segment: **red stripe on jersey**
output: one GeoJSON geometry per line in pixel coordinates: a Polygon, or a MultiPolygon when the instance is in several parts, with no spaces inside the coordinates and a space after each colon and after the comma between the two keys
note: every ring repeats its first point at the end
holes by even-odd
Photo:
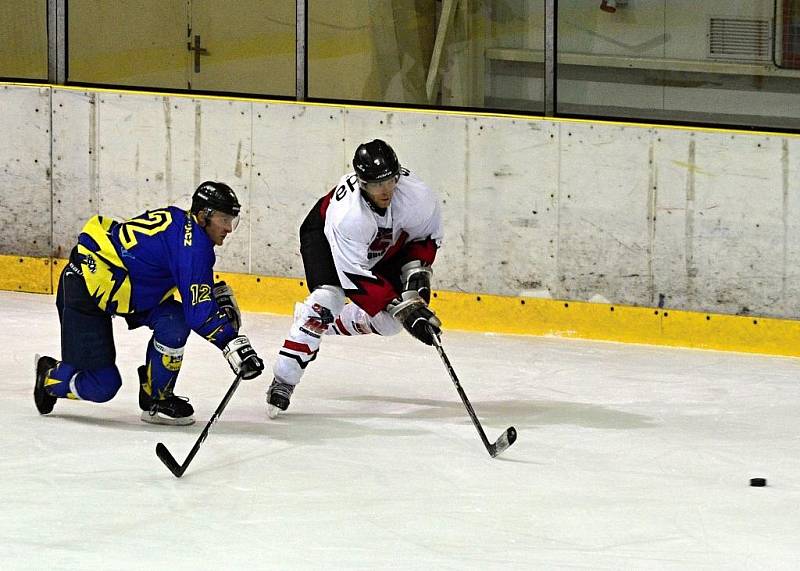
{"type": "Polygon", "coordinates": [[[418,260],[427,265],[432,265],[437,253],[437,249],[435,241],[429,238],[427,240],[411,242],[406,246],[405,254],[409,260],[418,260]]]}
{"type": "Polygon", "coordinates": [[[324,220],[326,216],[326,213],[332,199],[335,189],[332,189],[328,194],[324,196],[320,205],[319,211],[322,218],[324,220]]]}
{"type": "Polygon", "coordinates": [[[398,253],[404,245],[408,237],[408,233],[402,230],[397,241],[387,249],[380,262],[390,259],[398,253]]]}
{"type": "Polygon", "coordinates": [[[341,334],[345,335],[350,336],[351,334],[345,327],[341,319],[341,317],[337,317],[335,321],[337,327],[341,334]]]}
{"type": "Polygon", "coordinates": [[[283,347],[287,349],[308,354],[310,355],[314,353],[308,345],[292,341],[288,339],[284,341],[283,347]]]}
{"type": "Polygon", "coordinates": [[[380,276],[376,278],[349,273],[345,271],[345,274],[357,288],[345,290],[348,297],[371,316],[373,316],[385,309],[389,302],[399,295],[388,280],[380,276]]]}

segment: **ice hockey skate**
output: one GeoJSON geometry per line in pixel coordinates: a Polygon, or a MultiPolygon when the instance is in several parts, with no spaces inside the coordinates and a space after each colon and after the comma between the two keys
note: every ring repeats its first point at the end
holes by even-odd
{"type": "Polygon", "coordinates": [[[283,411],[287,410],[290,403],[290,399],[295,386],[273,379],[266,395],[267,403],[267,413],[269,418],[274,419],[283,411]]]}
{"type": "Polygon", "coordinates": [[[50,395],[45,388],[45,384],[49,371],[55,367],[57,362],[54,358],[47,356],[39,356],[38,353],[35,357],[35,379],[34,398],[36,407],[39,413],[43,415],[49,414],[53,409],[58,397],[50,395]]]}
{"type": "Polygon", "coordinates": [[[139,366],[138,371],[140,384],[139,395],[139,405],[142,410],[141,420],[152,424],[173,425],[189,425],[195,422],[193,416],[194,410],[187,397],[176,396],[170,391],[161,399],[154,399],[144,391],[144,387],[147,381],[147,373],[146,366],[139,366]]]}

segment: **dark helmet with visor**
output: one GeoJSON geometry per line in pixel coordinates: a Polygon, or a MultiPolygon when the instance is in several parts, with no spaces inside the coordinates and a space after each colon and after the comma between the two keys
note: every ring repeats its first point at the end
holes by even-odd
{"type": "Polygon", "coordinates": [[[401,166],[395,153],[389,144],[382,140],[377,139],[361,144],[356,150],[353,160],[353,166],[358,179],[361,185],[376,182],[382,182],[399,175],[401,166]]]}
{"type": "Polygon", "coordinates": [[[232,229],[236,228],[238,224],[241,207],[233,190],[225,183],[213,181],[205,181],[198,186],[193,195],[192,199],[191,212],[196,215],[203,211],[208,219],[215,213],[219,213],[229,216],[232,229]]]}

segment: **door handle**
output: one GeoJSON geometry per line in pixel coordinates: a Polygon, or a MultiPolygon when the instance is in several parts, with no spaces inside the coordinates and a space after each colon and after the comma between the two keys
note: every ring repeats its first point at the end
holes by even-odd
{"type": "Polygon", "coordinates": [[[199,74],[200,70],[200,55],[210,55],[207,49],[201,47],[201,35],[194,35],[194,46],[191,42],[187,42],[187,47],[189,51],[194,51],[194,72],[199,74]]]}

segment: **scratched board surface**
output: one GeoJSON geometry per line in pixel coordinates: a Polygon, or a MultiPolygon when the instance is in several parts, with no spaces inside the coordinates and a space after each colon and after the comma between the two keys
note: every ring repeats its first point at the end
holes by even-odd
{"type": "Polygon", "coordinates": [[[795,318],[800,285],[800,137],[507,117],[499,118],[443,113],[139,94],[59,88],[52,91],[52,136],[49,132],[47,88],[7,86],[0,90],[0,125],[15,137],[15,144],[0,147],[1,218],[15,221],[0,238],[0,253],[33,256],[67,256],[85,219],[97,213],[123,218],[172,203],[186,208],[195,185],[205,179],[225,180],[235,188],[244,207],[242,225],[219,252],[218,270],[302,278],[297,229],[308,210],[349,168],[357,143],[381,136],[396,147],[401,162],[428,183],[441,198],[446,238],[435,265],[435,286],[442,290],[535,296],[703,311],[795,318]],[[52,159],[52,189],[48,165],[52,159]]]}

